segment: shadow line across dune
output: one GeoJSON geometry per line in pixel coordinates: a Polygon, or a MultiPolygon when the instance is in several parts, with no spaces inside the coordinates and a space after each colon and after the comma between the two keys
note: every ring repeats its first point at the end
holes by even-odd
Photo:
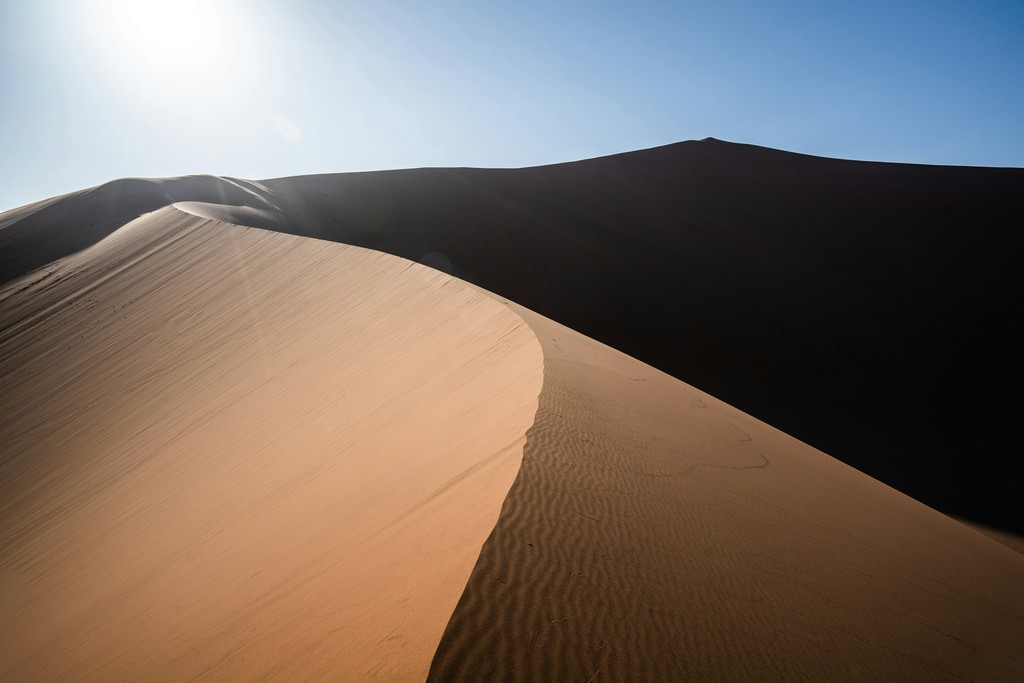
{"type": "Polygon", "coordinates": [[[1022,410],[1024,336],[1012,315],[1024,277],[1018,263],[1023,237],[1013,221],[1024,193],[1024,170],[890,164],[820,158],[706,139],[580,162],[524,169],[419,169],[296,177],[259,181],[203,176],[166,179],[125,179],[0,215],[0,281],[22,274],[88,246],[138,215],[177,202],[207,217],[375,249],[435,266],[612,346],[709,393],[952,516],[1024,535],[1024,511],[1018,490],[1024,471],[1014,420],[1022,410]]]}
{"type": "Polygon", "coordinates": [[[431,681],[764,680],[1015,680],[1024,670],[1018,639],[1024,630],[1024,557],[978,533],[736,409],[653,368],[530,311],[514,306],[540,338],[546,366],[536,419],[527,436],[522,465],[437,650],[431,669],[431,681]]]}

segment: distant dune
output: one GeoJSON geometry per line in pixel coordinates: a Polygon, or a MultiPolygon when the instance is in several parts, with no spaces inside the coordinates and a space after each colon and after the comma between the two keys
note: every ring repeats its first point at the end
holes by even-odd
{"type": "Polygon", "coordinates": [[[1012,300],[1016,238],[1001,217],[1024,180],[1020,170],[942,168],[842,162],[707,140],[559,166],[513,170],[433,169],[252,181],[213,177],[118,181],[0,214],[0,651],[0,680],[795,680],[1021,680],[1024,676],[1024,555],[853,468],[874,469],[926,502],[1014,531],[1020,464],[1011,436],[1018,369],[1012,300]]]}

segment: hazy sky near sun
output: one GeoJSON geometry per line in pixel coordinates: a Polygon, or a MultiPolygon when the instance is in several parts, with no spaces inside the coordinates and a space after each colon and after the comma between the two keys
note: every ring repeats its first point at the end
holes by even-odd
{"type": "Polygon", "coordinates": [[[436,0],[432,1],[204,0],[0,0],[0,210],[119,177],[210,173],[251,178],[413,166],[526,166],[589,157],[709,136],[828,156],[928,163],[1024,166],[1024,1],[759,2],[737,0],[658,2],[436,0]]]}

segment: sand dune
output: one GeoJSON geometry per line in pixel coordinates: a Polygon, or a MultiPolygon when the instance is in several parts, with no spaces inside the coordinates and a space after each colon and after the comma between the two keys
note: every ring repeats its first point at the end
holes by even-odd
{"type": "MultiPolygon", "coordinates": [[[[811,386],[799,367],[759,368],[795,334],[793,361],[839,317],[785,329],[806,302],[793,293],[773,319],[763,299],[732,309],[781,255],[843,247],[856,220],[837,218],[840,236],[816,241],[806,221],[780,243],[710,211],[728,195],[638,205],[638,223],[609,228],[630,201],[660,194],[693,171],[677,155],[706,161],[711,184],[726,182],[734,155],[766,154],[744,182],[781,165],[776,198],[739,212],[780,206],[805,161],[713,144],[523,171],[429,170],[254,182],[212,177],[122,181],[0,215],[1,268],[7,281],[0,291],[0,665],[1,680],[688,680],[1020,680],[1024,675],[1024,556],[692,386],[514,302],[443,273],[375,251],[307,238],[313,233],[399,252],[480,281],[498,282],[604,329],[635,333],[639,346],[656,355],[675,345],[706,370],[722,367],[750,337],[711,343],[724,330],[759,329],[758,362],[738,365],[747,385],[778,399],[811,386]],[[717,227],[657,236],[680,219],[681,205],[717,227]],[[756,385],[788,369],[796,373],[791,383],[756,385]],[[675,257],[637,267],[638,254],[675,257]]],[[[816,160],[841,178],[889,188],[867,197],[876,207],[897,201],[878,166],[816,160]]],[[[976,398],[947,376],[941,419],[955,413],[966,431],[978,430],[976,398]]],[[[879,280],[845,303],[884,291],[903,256],[892,254],[871,275],[824,280],[826,290],[879,280]]],[[[901,327],[869,357],[877,360],[913,338],[901,327]]],[[[909,449],[899,465],[918,478],[943,460],[915,462],[909,449]]],[[[806,361],[829,378],[828,363],[854,356],[823,354],[806,361]]],[[[936,182],[901,166],[897,186],[936,182]]],[[[891,310],[845,310],[855,326],[891,310]]],[[[970,190],[998,195],[1017,180],[994,173],[995,188],[970,190]]],[[[984,460],[964,450],[958,465],[967,471],[984,460]]],[[[939,172],[951,183],[976,176],[957,169],[939,172]]],[[[808,215],[838,206],[834,197],[820,200],[808,215]]],[[[909,395],[874,398],[882,406],[900,405],[909,395]]],[[[1008,281],[1000,270],[986,284],[1008,281]]]]}
{"type": "Polygon", "coordinates": [[[138,219],[90,249],[5,288],[0,339],[0,483],[0,680],[296,680],[421,679],[519,465],[524,435],[532,422],[541,381],[541,348],[521,319],[495,300],[445,275],[380,253],[202,220],[169,208],[138,219]]]}
{"type": "Polygon", "coordinates": [[[1017,388],[1024,379],[1019,350],[1024,339],[1013,315],[1016,291],[1024,287],[1017,262],[1022,237],[1013,227],[1024,185],[1024,170],[923,166],[824,159],[707,139],[581,162],[526,169],[425,169],[296,177],[257,182],[205,176],[160,180],[120,180],[52,203],[9,226],[0,218],[0,279],[22,274],[94,241],[138,214],[175,202],[200,202],[219,219],[368,247],[432,265],[488,289],[680,378],[951,515],[1024,535],[1024,511],[1017,488],[1024,471],[1013,424],[1024,407],[1017,388]],[[76,216],[100,217],[86,224],[76,216]]]}
{"type": "Polygon", "coordinates": [[[1010,315],[1024,282],[1017,260],[1024,238],[1013,226],[1024,191],[1024,169],[963,168],[842,161],[709,140],[554,166],[515,170],[436,169],[305,177],[264,182],[304,232],[429,262],[441,253],[448,270],[684,380],[945,512],[1024,535],[1024,512],[1017,484],[1024,475],[1014,420],[1024,409],[1018,388],[1024,380],[1020,353],[1024,334],[1010,315]]]}

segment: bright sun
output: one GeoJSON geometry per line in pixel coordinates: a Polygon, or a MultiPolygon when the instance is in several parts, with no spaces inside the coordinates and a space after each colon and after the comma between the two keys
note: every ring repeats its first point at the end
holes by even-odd
{"type": "Polygon", "coordinates": [[[164,72],[196,74],[212,67],[216,69],[216,63],[229,49],[230,27],[225,16],[223,3],[207,0],[119,0],[104,4],[109,14],[103,18],[113,30],[111,38],[122,43],[127,57],[143,61],[148,66],[164,72]]]}
{"type": "Polygon", "coordinates": [[[82,0],[76,33],[86,39],[96,67],[95,75],[135,101],[165,112],[194,110],[197,98],[203,98],[204,112],[224,114],[266,95],[266,69],[268,48],[255,40],[254,19],[244,11],[244,4],[236,0],[82,0]]]}

